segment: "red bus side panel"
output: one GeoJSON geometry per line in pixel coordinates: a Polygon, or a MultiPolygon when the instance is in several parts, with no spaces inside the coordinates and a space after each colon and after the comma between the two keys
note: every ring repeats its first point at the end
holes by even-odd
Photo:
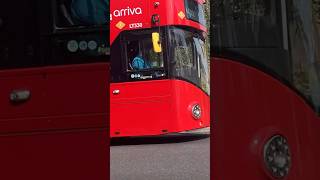
{"type": "Polygon", "coordinates": [[[319,172],[315,171],[319,164],[319,156],[315,153],[320,151],[320,146],[318,142],[319,136],[320,120],[303,100],[295,93],[290,89],[268,75],[258,70],[236,62],[225,60],[214,60],[212,64],[212,74],[211,78],[212,82],[213,102],[213,110],[211,157],[212,179],[222,179],[226,180],[243,179],[274,179],[266,168],[263,158],[263,152],[264,146],[268,139],[274,135],[280,134],[287,138],[291,154],[291,167],[287,179],[293,180],[320,179],[319,172]]]}
{"type": "Polygon", "coordinates": [[[0,95],[1,99],[0,104],[0,159],[1,179],[15,180],[22,179],[43,180],[70,179],[85,180],[89,179],[100,180],[108,179],[109,170],[108,127],[108,101],[109,65],[105,63],[100,64],[50,67],[24,70],[9,70],[0,72],[0,95]],[[29,90],[31,94],[29,99],[23,102],[16,103],[12,103],[9,98],[11,91],[16,90],[29,90]]]}
{"type": "Polygon", "coordinates": [[[95,180],[105,180],[109,178],[108,174],[109,170],[109,152],[106,138],[109,134],[103,129],[92,129],[94,130],[80,131],[76,131],[74,130],[62,132],[61,131],[55,132],[11,135],[5,136],[0,136],[0,156],[1,160],[0,164],[1,172],[0,179],[13,180],[25,179],[40,180],[55,180],[59,179],[64,180],[69,180],[73,179],[80,180],[86,180],[90,179],[95,180]]]}

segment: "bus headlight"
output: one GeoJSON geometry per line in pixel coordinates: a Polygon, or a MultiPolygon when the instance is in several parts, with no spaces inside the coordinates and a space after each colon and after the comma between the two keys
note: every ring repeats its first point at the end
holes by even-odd
{"type": "Polygon", "coordinates": [[[194,104],[196,105],[193,105],[191,110],[192,114],[192,116],[196,119],[200,119],[201,117],[201,108],[199,104],[194,104]]]}
{"type": "Polygon", "coordinates": [[[276,179],[281,179],[285,178],[288,174],[291,166],[291,155],[289,145],[286,138],[284,136],[280,135],[274,135],[264,146],[264,153],[263,151],[265,165],[273,177],[278,178],[276,179]]]}

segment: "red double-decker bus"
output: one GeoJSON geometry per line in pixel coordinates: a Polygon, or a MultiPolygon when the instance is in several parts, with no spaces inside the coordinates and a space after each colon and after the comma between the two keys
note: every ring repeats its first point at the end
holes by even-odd
{"type": "Polygon", "coordinates": [[[6,1],[1,3],[0,8],[0,157],[1,179],[30,179],[35,180],[48,179],[108,179],[108,172],[107,109],[108,80],[109,42],[109,0],[22,0],[20,1],[6,1]]]}
{"type": "Polygon", "coordinates": [[[213,119],[211,155],[212,161],[212,178],[228,180],[241,179],[267,179],[308,180],[320,178],[319,164],[320,160],[319,152],[320,148],[319,140],[320,136],[320,120],[319,116],[320,108],[320,14],[319,1],[307,0],[217,0],[213,2],[212,15],[213,31],[212,48],[212,73],[213,119]]]}
{"type": "Polygon", "coordinates": [[[209,127],[209,93],[208,65],[205,44],[206,29],[203,5],[204,1],[188,0],[156,0],[152,1],[148,0],[134,1],[135,0],[119,1],[113,0],[111,4],[110,22],[111,34],[111,73],[110,98],[110,137],[157,135],[209,127]]]}

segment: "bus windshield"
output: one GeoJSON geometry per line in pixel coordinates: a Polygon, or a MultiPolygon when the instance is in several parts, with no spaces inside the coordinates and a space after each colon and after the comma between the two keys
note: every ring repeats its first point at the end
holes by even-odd
{"type": "Polygon", "coordinates": [[[170,48],[170,60],[173,67],[171,67],[171,73],[174,77],[185,79],[193,83],[209,94],[209,81],[208,62],[205,44],[204,39],[200,34],[184,29],[176,27],[170,27],[169,33],[170,37],[169,43],[171,47],[170,48]]]}
{"type": "Polygon", "coordinates": [[[124,47],[126,52],[127,70],[128,72],[133,71],[140,71],[164,68],[164,66],[163,53],[157,53],[153,51],[152,37],[151,35],[152,31],[147,31],[143,33],[140,31],[136,31],[138,32],[130,32],[126,35],[125,40],[126,38],[126,44],[125,42],[124,47]]]}
{"type": "Polygon", "coordinates": [[[138,40],[136,37],[132,39],[130,37],[126,43],[126,55],[128,64],[127,69],[127,71],[152,70],[151,69],[163,68],[164,67],[163,54],[161,53],[155,53],[153,49],[152,39],[151,38],[151,34],[146,34],[141,36],[140,36],[138,40]]]}
{"type": "Polygon", "coordinates": [[[109,22],[109,0],[57,0],[56,3],[57,10],[56,11],[56,25],[59,27],[90,26],[101,25],[110,23],[109,22]]]}

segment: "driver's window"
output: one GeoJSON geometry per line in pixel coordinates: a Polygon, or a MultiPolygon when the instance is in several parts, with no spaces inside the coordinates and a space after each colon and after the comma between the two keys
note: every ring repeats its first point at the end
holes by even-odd
{"type": "Polygon", "coordinates": [[[163,54],[161,53],[157,53],[153,51],[153,48],[151,36],[150,34],[150,38],[142,38],[138,40],[130,40],[126,42],[126,46],[127,64],[127,71],[138,70],[145,70],[153,68],[160,68],[164,67],[163,58],[163,54]]]}
{"type": "Polygon", "coordinates": [[[133,40],[131,41],[127,41],[126,47],[127,61],[127,70],[129,71],[134,70],[138,70],[145,69],[147,66],[146,62],[146,58],[145,58],[141,49],[141,46],[138,40],[133,40]]]}
{"type": "Polygon", "coordinates": [[[150,66],[150,68],[160,68],[164,66],[163,61],[163,53],[156,53],[153,48],[152,40],[151,36],[151,34],[149,38],[142,39],[141,42],[143,49],[143,53],[146,58],[147,59],[150,66]]]}

